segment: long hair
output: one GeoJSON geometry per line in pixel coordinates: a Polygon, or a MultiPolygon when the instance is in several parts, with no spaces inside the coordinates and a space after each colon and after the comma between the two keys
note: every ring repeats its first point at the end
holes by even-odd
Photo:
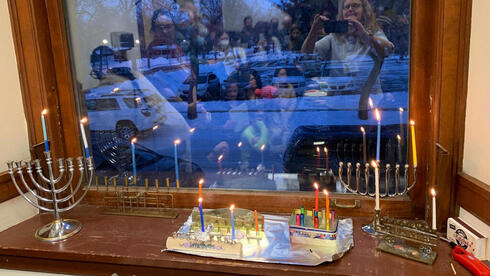
{"type": "MultiPolygon", "coordinates": [[[[361,0],[361,4],[363,9],[363,12],[361,18],[361,23],[367,30],[368,31],[374,33],[380,29],[376,21],[376,17],[370,4],[368,0],[361,0]]],[[[343,15],[343,7],[346,0],[339,0],[339,10],[337,16],[337,20],[344,20],[343,15]]],[[[342,36],[346,34],[344,34],[335,34],[338,36],[342,36]]]]}

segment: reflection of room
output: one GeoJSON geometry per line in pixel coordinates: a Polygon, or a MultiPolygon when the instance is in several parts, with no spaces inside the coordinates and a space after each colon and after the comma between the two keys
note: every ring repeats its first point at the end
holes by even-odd
{"type": "Polygon", "coordinates": [[[0,214],[4,219],[0,227],[0,254],[6,261],[0,265],[0,274],[27,273],[23,270],[83,275],[88,274],[234,274],[323,273],[355,275],[400,274],[469,275],[470,270],[452,254],[453,248],[439,237],[456,240],[462,248],[474,236],[479,247],[466,246],[466,250],[489,267],[489,178],[484,166],[489,150],[485,143],[486,130],[484,107],[488,57],[484,39],[488,32],[484,11],[490,8],[485,1],[404,1],[342,0],[339,12],[352,19],[368,3],[378,30],[371,32],[364,21],[353,31],[326,34],[323,24],[314,41],[328,41],[330,48],[320,49],[313,44],[312,53],[282,44],[286,30],[283,23],[290,19],[305,42],[316,12],[332,13],[339,6],[320,1],[209,1],[222,15],[213,25],[202,1],[53,1],[18,0],[4,4],[5,21],[0,31],[4,36],[2,56],[7,69],[1,77],[7,92],[1,120],[5,132],[0,169],[0,214]],[[60,241],[43,241],[40,229],[50,223],[78,230],[52,233],[69,233],[60,241]],[[162,30],[172,28],[176,32],[170,43],[151,30],[152,23],[162,30]],[[394,45],[383,57],[373,45],[381,37],[394,45]],[[251,16],[253,26],[243,35],[246,16],[251,16]],[[157,9],[164,8],[163,18],[151,21],[157,9]],[[323,242],[313,241],[311,230],[319,232],[323,242]],[[55,224],[68,218],[83,224],[55,224]],[[408,232],[393,234],[401,224],[408,232]],[[408,238],[414,230],[423,237],[408,238]],[[54,195],[63,202],[51,203],[54,195]],[[4,164],[12,160],[25,162],[4,164]],[[19,193],[26,193],[27,201],[19,193]]]}

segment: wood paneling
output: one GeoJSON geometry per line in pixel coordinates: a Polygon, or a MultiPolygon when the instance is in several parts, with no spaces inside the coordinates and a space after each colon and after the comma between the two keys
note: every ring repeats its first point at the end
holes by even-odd
{"type": "Polygon", "coordinates": [[[490,224],[490,185],[482,182],[475,178],[470,176],[465,173],[460,172],[457,176],[456,195],[456,203],[479,218],[487,224],[490,224]]]}

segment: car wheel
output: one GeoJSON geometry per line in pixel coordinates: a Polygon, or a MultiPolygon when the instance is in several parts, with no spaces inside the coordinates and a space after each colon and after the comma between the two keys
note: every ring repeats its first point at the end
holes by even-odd
{"type": "Polygon", "coordinates": [[[137,130],[133,123],[131,122],[119,122],[116,126],[116,131],[119,137],[126,140],[129,140],[136,136],[137,132],[137,130]]]}

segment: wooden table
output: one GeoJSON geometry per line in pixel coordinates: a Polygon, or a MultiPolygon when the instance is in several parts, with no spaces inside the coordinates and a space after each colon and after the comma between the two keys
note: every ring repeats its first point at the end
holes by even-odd
{"type": "Polygon", "coordinates": [[[38,215],[0,233],[0,266],[4,268],[27,270],[97,275],[110,275],[115,272],[119,275],[181,275],[190,274],[215,275],[238,274],[255,275],[274,274],[287,275],[318,274],[341,275],[453,275],[450,263],[451,261],[459,275],[471,275],[466,269],[450,258],[450,245],[442,242],[438,250],[438,256],[434,265],[427,265],[375,250],[377,240],[361,231],[360,226],[370,221],[368,218],[354,218],[354,248],[345,254],[343,258],[332,263],[327,263],[314,267],[272,264],[268,264],[200,257],[171,252],[162,252],[166,238],[179,228],[190,214],[190,210],[181,210],[177,219],[103,215],[101,207],[85,205],[77,207],[70,213],[64,214],[65,218],[79,219],[84,225],[81,232],[64,241],[53,243],[39,241],[34,238],[35,230],[53,219],[51,214],[38,215]]]}

